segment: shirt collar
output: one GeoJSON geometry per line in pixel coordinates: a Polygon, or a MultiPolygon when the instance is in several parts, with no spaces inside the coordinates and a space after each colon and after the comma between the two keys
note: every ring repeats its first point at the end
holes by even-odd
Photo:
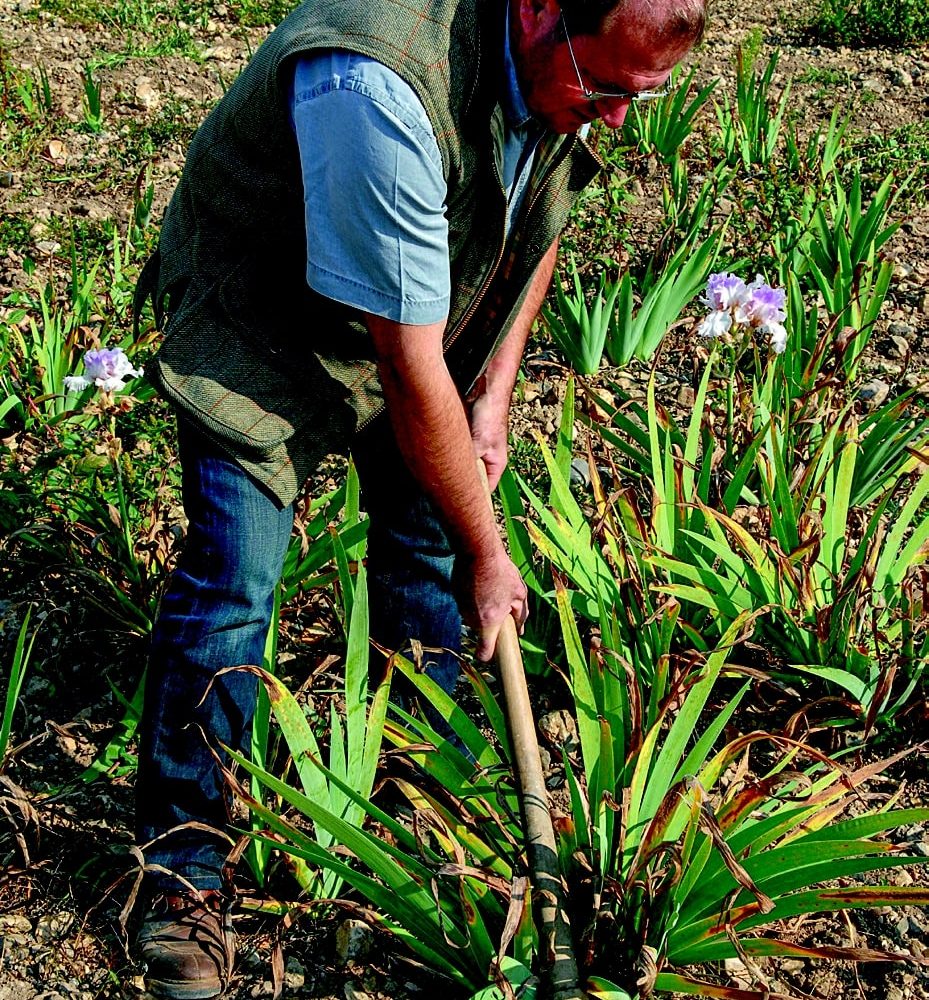
{"type": "Polygon", "coordinates": [[[504,43],[504,85],[502,99],[502,105],[508,124],[514,128],[524,127],[533,120],[532,116],[527,107],[522,96],[510,45],[509,20],[509,12],[510,4],[505,2],[506,16],[504,43]]]}

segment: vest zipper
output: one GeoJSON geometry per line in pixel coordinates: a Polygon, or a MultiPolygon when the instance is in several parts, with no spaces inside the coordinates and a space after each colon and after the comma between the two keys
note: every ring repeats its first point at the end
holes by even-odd
{"type": "MultiPolygon", "coordinates": [[[[445,344],[445,350],[451,347],[467,323],[472,318],[495,275],[503,256],[505,248],[505,244],[500,249],[493,265],[481,287],[465,314],[459,321],[445,344]]],[[[523,217],[527,218],[539,197],[546,187],[555,169],[567,156],[577,141],[576,135],[571,143],[565,143],[563,148],[547,169],[543,178],[537,187],[526,209],[523,217]]]]}
{"type": "MultiPolygon", "coordinates": [[[[468,308],[443,343],[443,355],[447,352],[454,344],[463,329],[474,314],[495,276],[500,263],[503,258],[506,246],[506,213],[508,206],[504,198],[504,241],[499,247],[493,263],[479,289],[468,308]]],[[[502,189],[502,182],[495,162],[494,171],[496,178],[502,189]]]]}

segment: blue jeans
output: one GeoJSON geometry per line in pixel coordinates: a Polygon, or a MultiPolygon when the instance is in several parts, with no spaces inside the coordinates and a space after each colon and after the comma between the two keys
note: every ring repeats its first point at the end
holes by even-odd
{"type": "MultiPolygon", "coordinates": [[[[202,698],[216,672],[225,666],[261,663],[277,584],[289,541],[294,516],[213,444],[184,422],[178,428],[184,505],[189,524],[185,546],[163,597],[153,632],[140,736],[136,797],[137,838],[140,844],[159,838],[145,853],[146,863],[162,866],[201,888],[220,888],[222,865],[230,844],[223,836],[229,819],[222,778],[208,745],[247,748],[257,692],[256,677],[238,670],[221,675],[202,698]],[[175,826],[200,823],[216,833],[196,827],[169,833],[175,826]]],[[[389,649],[408,649],[411,638],[426,646],[460,650],[461,620],[451,588],[453,554],[432,506],[405,468],[386,420],[381,419],[357,439],[353,449],[369,519],[368,568],[372,637],[389,649]]],[[[428,673],[450,692],[459,674],[456,658],[448,654],[426,655],[428,673]]],[[[171,876],[153,874],[150,881],[157,888],[177,887],[171,876]]]]}

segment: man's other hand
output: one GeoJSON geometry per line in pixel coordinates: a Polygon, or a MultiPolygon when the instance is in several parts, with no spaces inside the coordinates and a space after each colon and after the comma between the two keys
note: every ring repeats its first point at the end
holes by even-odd
{"type": "MultiPolygon", "coordinates": [[[[483,462],[485,468],[490,491],[495,490],[506,466],[508,458],[508,398],[495,398],[484,391],[469,398],[469,423],[475,456],[483,462]]],[[[481,384],[486,386],[486,382],[482,377],[481,384]]]]}
{"type": "Polygon", "coordinates": [[[477,633],[476,658],[485,663],[493,657],[498,635],[508,615],[512,615],[521,634],[528,615],[527,588],[516,567],[509,558],[501,542],[493,551],[474,560],[457,557],[453,579],[463,620],[477,633]]]}

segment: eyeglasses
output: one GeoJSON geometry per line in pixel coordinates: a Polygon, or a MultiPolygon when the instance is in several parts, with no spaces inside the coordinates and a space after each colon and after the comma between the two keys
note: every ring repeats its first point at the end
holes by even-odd
{"type": "Polygon", "coordinates": [[[560,17],[572,63],[576,73],[579,86],[586,99],[591,102],[595,102],[605,99],[622,99],[630,101],[645,101],[666,97],[672,90],[671,79],[658,91],[629,91],[625,90],[609,91],[590,90],[583,81],[562,10],[560,17]]]}

